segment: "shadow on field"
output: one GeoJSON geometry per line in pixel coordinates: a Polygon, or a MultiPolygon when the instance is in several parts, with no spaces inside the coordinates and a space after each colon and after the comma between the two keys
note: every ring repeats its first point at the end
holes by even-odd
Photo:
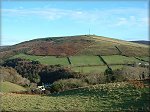
{"type": "MultiPolygon", "coordinates": [[[[149,95],[150,91],[148,90],[149,91],[145,90],[147,91],[142,91],[141,95],[139,96],[134,96],[137,98],[133,98],[133,95],[132,97],[128,96],[130,97],[123,97],[121,102],[117,103],[112,103],[112,107],[115,109],[119,108],[118,107],[123,110],[126,111],[130,111],[145,112],[150,112],[150,93],[149,95]]],[[[149,89],[148,87],[147,89],[149,89]]]]}
{"type": "Polygon", "coordinates": [[[77,89],[69,90],[61,92],[51,94],[50,96],[58,97],[59,96],[74,96],[72,95],[77,96],[97,96],[101,97],[102,96],[107,95],[108,91],[107,93],[107,90],[99,89],[98,90],[94,89],[83,88],[81,89],[77,89]]]}
{"type": "Polygon", "coordinates": [[[124,112],[129,111],[133,111],[146,112],[150,111],[150,94],[149,88],[138,89],[132,90],[132,88],[120,88],[116,90],[111,91],[106,89],[97,89],[81,88],[83,89],[78,89],[70,90],[58,93],[51,94],[50,96],[56,97],[63,96],[70,97],[74,96],[78,96],[82,98],[82,96],[89,97],[89,98],[92,97],[98,101],[102,101],[103,100],[111,103],[111,108],[113,108],[115,110],[119,111],[119,110],[124,112]]]}

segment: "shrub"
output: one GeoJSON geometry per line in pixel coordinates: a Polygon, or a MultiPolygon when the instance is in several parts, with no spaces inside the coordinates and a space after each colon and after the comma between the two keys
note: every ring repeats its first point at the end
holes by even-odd
{"type": "Polygon", "coordinates": [[[123,74],[122,73],[122,69],[118,69],[113,71],[114,72],[115,82],[120,82],[128,80],[127,79],[127,77],[123,74]]]}
{"type": "Polygon", "coordinates": [[[87,85],[87,83],[82,81],[81,79],[75,79],[71,78],[69,79],[59,80],[54,82],[51,87],[52,92],[59,92],[71,89],[85,86],[87,85]]]}
{"type": "Polygon", "coordinates": [[[28,78],[30,81],[36,83],[40,81],[40,79],[38,75],[39,71],[42,69],[42,65],[38,63],[40,62],[36,61],[31,61],[27,59],[15,58],[17,59],[10,59],[6,60],[2,66],[8,67],[12,67],[12,68],[16,69],[17,72],[21,75],[22,75],[22,77],[28,78]]]}
{"type": "Polygon", "coordinates": [[[48,95],[48,94],[52,93],[50,91],[46,89],[44,92],[44,94],[48,95]]]}
{"type": "Polygon", "coordinates": [[[102,74],[88,74],[88,75],[84,77],[85,82],[87,82],[89,84],[101,84],[106,82],[106,76],[103,75],[105,74],[100,73],[102,74]]]}
{"type": "Polygon", "coordinates": [[[106,82],[110,83],[108,82],[113,82],[117,79],[115,79],[113,70],[111,68],[107,68],[104,73],[106,77],[106,82]]]}
{"type": "Polygon", "coordinates": [[[18,58],[14,59],[6,60],[2,66],[6,66],[11,67],[15,69],[16,69],[17,72],[23,76],[21,77],[24,77],[30,80],[30,82],[39,84],[46,83],[51,83],[51,84],[55,81],[59,80],[60,79],[64,79],[80,77],[80,74],[76,73],[71,70],[67,68],[63,68],[62,66],[58,65],[50,65],[48,66],[40,64],[38,61],[32,61],[24,59],[18,58]]]}
{"type": "Polygon", "coordinates": [[[39,73],[41,80],[40,84],[41,83],[52,83],[58,80],[62,79],[66,79],[78,77],[77,75],[78,74],[68,69],[60,68],[54,67],[56,68],[48,68],[47,70],[43,69],[44,70],[39,73]]]}
{"type": "Polygon", "coordinates": [[[113,71],[114,74],[113,75],[115,78],[115,82],[119,82],[117,81],[121,82],[119,81],[134,80],[147,79],[149,76],[149,69],[148,68],[138,67],[125,66],[121,69],[118,69],[113,71]]]}
{"type": "Polygon", "coordinates": [[[123,67],[123,69],[121,70],[121,74],[125,77],[126,77],[127,80],[139,80],[145,78],[145,79],[149,77],[149,68],[139,67],[134,67],[127,66],[123,67]],[[144,78],[143,76],[144,74],[144,78]]]}

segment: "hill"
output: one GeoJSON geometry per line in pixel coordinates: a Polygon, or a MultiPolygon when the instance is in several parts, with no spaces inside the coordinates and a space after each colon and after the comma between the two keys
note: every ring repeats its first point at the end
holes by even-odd
{"type": "Polygon", "coordinates": [[[1,82],[0,85],[0,92],[7,92],[5,93],[12,92],[20,91],[24,91],[27,90],[23,87],[13,83],[5,81],[6,82],[1,82]]]}
{"type": "Polygon", "coordinates": [[[32,55],[41,55],[45,56],[49,55],[65,56],[84,55],[115,55],[120,54],[130,56],[147,56],[149,55],[148,50],[149,52],[149,47],[146,45],[139,44],[111,38],[101,36],[91,35],[78,35],[76,36],[56,37],[51,37],[36,39],[24,42],[8,47],[1,49],[0,50],[0,54],[1,58],[6,58],[12,55],[19,53],[24,53],[32,55]]]}
{"type": "MultiPolygon", "coordinates": [[[[20,43],[6,48],[0,49],[0,54],[1,58],[5,59],[2,64],[4,71],[8,71],[7,76],[8,80],[11,75],[10,71],[14,71],[13,74],[15,73],[14,69],[23,77],[29,79],[32,83],[48,85],[45,92],[48,92],[43,95],[26,95],[32,93],[32,87],[27,92],[15,93],[17,94],[11,93],[2,93],[2,111],[61,111],[111,111],[149,111],[149,104],[147,98],[149,98],[149,89],[144,85],[144,81],[136,81],[138,82],[135,87],[129,85],[130,81],[133,82],[140,79],[147,79],[149,74],[148,75],[149,59],[149,46],[141,44],[124,41],[111,38],[93,35],[77,35],[79,36],[57,37],[51,37],[36,39],[20,43]],[[123,81],[129,81],[129,82],[120,82],[123,81]],[[115,83],[108,83],[113,82],[115,83]]],[[[12,84],[7,82],[2,83],[3,87],[2,92],[20,91],[20,88],[15,89],[17,85],[12,84]]]]}
{"type": "Polygon", "coordinates": [[[0,49],[6,48],[10,46],[8,45],[4,45],[6,46],[0,46],[0,49]]]}
{"type": "Polygon", "coordinates": [[[139,40],[137,41],[129,41],[132,42],[141,44],[150,45],[150,41],[139,40]]]}

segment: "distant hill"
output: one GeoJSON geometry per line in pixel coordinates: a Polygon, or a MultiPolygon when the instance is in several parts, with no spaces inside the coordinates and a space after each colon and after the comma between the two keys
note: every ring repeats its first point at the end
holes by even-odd
{"type": "Polygon", "coordinates": [[[23,53],[33,55],[43,55],[43,56],[47,55],[64,56],[83,55],[111,55],[120,54],[130,56],[148,56],[149,54],[149,47],[146,45],[131,42],[115,39],[101,36],[93,35],[78,35],[74,36],[56,37],[53,37],[41,38],[23,42],[18,44],[1,49],[0,50],[0,56],[1,58],[5,58],[18,53],[23,53]]]}
{"type": "Polygon", "coordinates": [[[6,46],[0,46],[0,49],[2,49],[10,46],[8,45],[4,45],[6,46]]]}
{"type": "Polygon", "coordinates": [[[140,40],[136,41],[129,41],[132,42],[141,44],[150,45],[150,41],[140,40]]]}

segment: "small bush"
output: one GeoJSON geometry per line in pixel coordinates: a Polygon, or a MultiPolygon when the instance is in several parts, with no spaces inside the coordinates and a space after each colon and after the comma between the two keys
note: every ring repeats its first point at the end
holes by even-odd
{"type": "Polygon", "coordinates": [[[109,82],[114,82],[116,80],[114,74],[113,70],[111,68],[107,68],[104,73],[106,77],[106,82],[111,83],[109,82]]]}
{"type": "Polygon", "coordinates": [[[71,78],[69,79],[59,80],[53,83],[51,87],[52,92],[59,92],[71,89],[85,86],[87,85],[87,83],[82,81],[81,79],[75,79],[71,78]]]}
{"type": "Polygon", "coordinates": [[[44,94],[48,95],[48,94],[52,93],[50,91],[46,89],[44,92],[44,94]]]}
{"type": "Polygon", "coordinates": [[[123,73],[122,75],[122,69],[118,69],[113,71],[114,72],[115,82],[120,82],[128,80],[127,79],[127,75],[126,77],[123,73]]]}
{"type": "Polygon", "coordinates": [[[147,68],[141,67],[137,67],[125,66],[121,69],[118,69],[113,71],[114,74],[113,75],[115,78],[115,82],[117,82],[120,81],[118,82],[129,80],[134,80],[147,79],[149,76],[149,69],[147,68]]]}
{"type": "Polygon", "coordinates": [[[106,82],[106,76],[103,75],[105,74],[100,73],[102,74],[88,74],[88,75],[84,77],[84,80],[89,84],[101,84],[106,82]]]}

